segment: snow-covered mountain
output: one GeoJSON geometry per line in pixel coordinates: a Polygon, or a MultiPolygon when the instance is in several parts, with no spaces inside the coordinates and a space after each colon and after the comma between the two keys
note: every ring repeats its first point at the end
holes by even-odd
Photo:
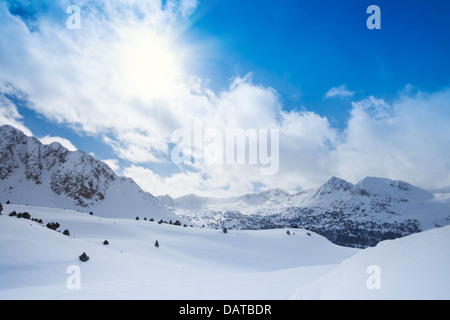
{"type": "Polygon", "coordinates": [[[57,142],[46,146],[34,137],[29,137],[17,129],[8,125],[0,126],[0,202],[7,202],[59,208],[66,208],[88,212],[92,211],[96,216],[136,218],[136,216],[167,220],[175,218],[172,213],[152,195],[142,190],[132,179],[118,176],[103,162],[81,151],[69,151],[57,142]]]}
{"type": "Polygon", "coordinates": [[[47,207],[64,208],[88,212],[92,211],[96,216],[133,218],[144,217],[168,221],[180,220],[184,223],[215,228],[243,229],[304,228],[317,232],[336,244],[362,248],[376,245],[379,241],[401,237],[450,223],[450,201],[448,197],[437,198],[429,192],[404,182],[382,178],[367,177],[356,184],[334,177],[318,188],[292,194],[280,189],[272,189],[258,193],[223,199],[200,197],[192,194],[176,199],[166,196],[155,197],[144,191],[131,179],[117,176],[106,164],[81,151],[71,152],[57,142],[45,146],[37,138],[27,136],[12,126],[5,125],[0,127],[0,201],[47,207]]]}
{"type": "Polygon", "coordinates": [[[198,225],[203,225],[215,228],[244,229],[265,229],[291,227],[307,228],[325,236],[334,243],[347,246],[364,247],[373,246],[384,239],[393,239],[433,228],[450,224],[450,202],[446,200],[439,200],[431,193],[408,183],[384,178],[368,177],[355,184],[333,177],[319,188],[292,194],[279,189],[274,189],[255,194],[250,194],[235,198],[219,199],[197,197],[193,195],[175,199],[164,195],[164,202],[173,208],[178,215],[198,225]]]}

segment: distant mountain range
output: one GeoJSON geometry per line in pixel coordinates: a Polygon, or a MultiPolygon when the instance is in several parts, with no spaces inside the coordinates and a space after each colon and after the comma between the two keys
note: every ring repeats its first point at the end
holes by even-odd
{"type": "Polygon", "coordinates": [[[168,196],[158,197],[161,202],[173,209],[175,213],[197,225],[215,228],[246,229],[301,228],[317,232],[337,244],[362,248],[375,245],[382,240],[392,239],[450,224],[450,203],[448,199],[439,200],[431,193],[405,182],[383,178],[367,177],[356,184],[352,184],[337,177],[333,177],[319,188],[292,194],[280,189],[273,189],[259,193],[224,199],[208,198],[191,195],[173,199],[168,196]]]}
{"type": "Polygon", "coordinates": [[[9,125],[0,126],[0,201],[39,206],[91,211],[97,216],[125,218],[145,217],[168,221],[178,220],[198,226],[235,229],[303,228],[320,234],[337,244],[362,248],[376,245],[380,240],[391,239],[450,224],[450,203],[448,199],[439,200],[431,193],[402,181],[368,177],[355,185],[334,176],[319,188],[292,194],[280,189],[273,189],[258,193],[223,199],[202,197],[190,195],[174,199],[167,195],[155,197],[141,189],[132,179],[118,176],[103,162],[81,151],[69,151],[57,142],[45,146],[36,138],[27,136],[19,130],[9,125]]]}

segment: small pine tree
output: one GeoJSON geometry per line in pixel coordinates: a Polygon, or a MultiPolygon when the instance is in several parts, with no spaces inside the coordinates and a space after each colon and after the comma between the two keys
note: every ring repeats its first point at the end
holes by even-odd
{"type": "Polygon", "coordinates": [[[88,257],[84,251],[82,254],[82,255],[79,256],[79,259],[84,262],[88,261],[89,259],[89,255],[88,257]]]}
{"type": "Polygon", "coordinates": [[[156,240],[155,245],[155,247],[159,248],[159,244],[158,240],[156,240]]]}
{"type": "Polygon", "coordinates": [[[139,217],[137,215],[136,220],[139,220],[139,217]]]}
{"type": "Polygon", "coordinates": [[[2,214],[3,208],[2,204],[0,202],[0,216],[2,214]]]}
{"type": "Polygon", "coordinates": [[[103,243],[105,245],[109,245],[109,243],[106,239],[103,243]]]}
{"type": "Polygon", "coordinates": [[[63,235],[70,236],[70,233],[68,229],[66,229],[63,231],[63,235]]]}
{"type": "Polygon", "coordinates": [[[288,235],[290,235],[290,231],[288,229],[286,233],[288,235]]]}
{"type": "Polygon", "coordinates": [[[223,228],[223,233],[227,233],[228,229],[227,231],[227,228],[223,228]]]}

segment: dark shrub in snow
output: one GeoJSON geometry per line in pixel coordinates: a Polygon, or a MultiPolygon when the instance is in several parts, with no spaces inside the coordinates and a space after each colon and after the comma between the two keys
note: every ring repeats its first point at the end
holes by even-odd
{"type": "Polygon", "coordinates": [[[60,227],[60,225],[57,221],[56,223],[54,222],[50,222],[46,224],[47,228],[54,230],[55,230],[60,227]]]}
{"type": "Polygon", "coordinates": [[[66,229],[63,231],[63,235],[70,236],[70,233],[68,229],[66,229]]]}
{"type": "Polygon", "coordinates": [[[155,245],[155,247],[159,247],[159,243],[158,240],[156,240],[155,245]]]}
{"type": "Polygon", "coordinates": [[[31,219],[31,215],[27,212],[22,212],[24,213],[19,213],[17,214],[17,218],[22,218],[30,220],[31,219]]]}
{"type": "Polygon", "coordinates": [[[41,224],[43,223],[42,219],[33,218],[30,220],[37,222],[41,224]]]}
{"type": "Polygon", "coordinates": [[[82,255],[79,256],[79,259],[84,262],[89,260],[89,255],[88,257],[84,251],[82,254],[82,255]]]}
{"type": "Polygon", "coordinates": [[[106,239],[103,243],[105,245],[109,245],[109,243],[106,239]]]}

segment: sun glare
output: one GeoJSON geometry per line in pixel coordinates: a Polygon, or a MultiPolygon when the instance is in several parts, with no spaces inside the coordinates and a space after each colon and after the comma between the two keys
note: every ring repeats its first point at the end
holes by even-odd
{"type": "Polygon", "coordinates": [[[182,63],[182,52],[180,48],[175,48],[168,37],[156,34],[150,30],[145,31],[132,31],[122,47],[120,53],[121,63],[120,74],[127,90],[130,94],[137,95],[142,98],[146,98],[157,99],[169,96],[174,89],[180,84],[183,78],[182,63]]]}

